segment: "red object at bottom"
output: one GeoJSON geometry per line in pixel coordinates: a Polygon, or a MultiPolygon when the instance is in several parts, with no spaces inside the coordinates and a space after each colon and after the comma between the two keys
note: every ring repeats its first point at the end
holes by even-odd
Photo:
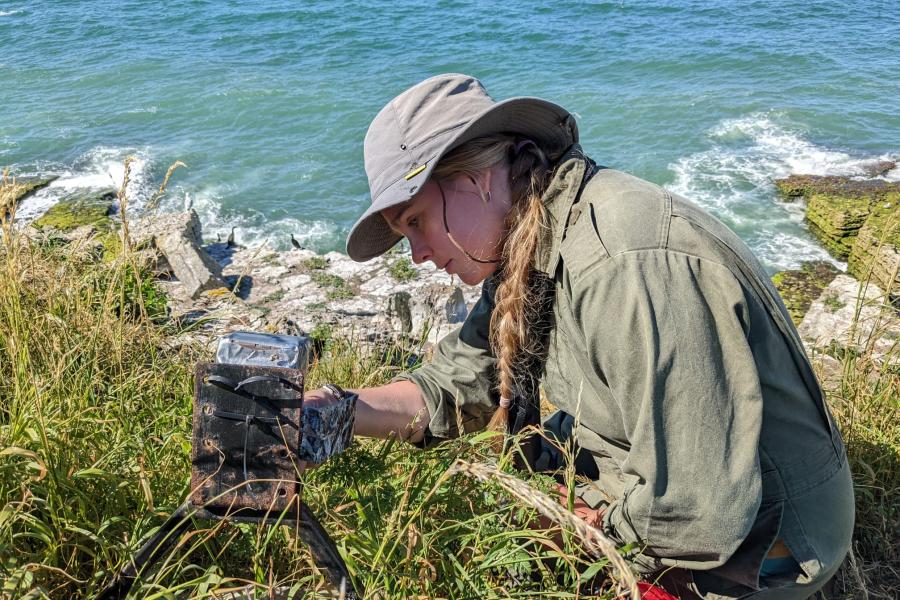
{"type": "Polygon", "coordinates": [[[678,600],[676,597],[667,592],[662,588],[647,582],[639,582],[637,584],[642,600],[678,600]]]}

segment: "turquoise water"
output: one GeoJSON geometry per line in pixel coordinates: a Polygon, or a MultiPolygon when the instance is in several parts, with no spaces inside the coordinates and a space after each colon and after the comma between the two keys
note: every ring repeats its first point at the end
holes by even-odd
{"type": "Polygon", "coordinates": [[[187,1],[168,3],[102,1],[0,1],[0,163],[19,175],[50,173],[62,175],[56,184],[22,205],[19,216],[26,220],[75,187],[114,184],[121,179],[121,158],[130,153],[139,156],[132,191],[138,206],[171,162],[182,159],[189,167],[178,171],[163,206],[174,209],[189,203],[199,212],[209,238],[236,227],[239,242],[287,248],[289,232],[318,251],[342,249],[345,233],[368,200],[361,148],[367,124],[385,102],[410,85],[437,72],[458,71],[479,76],[496,98],[530,94],[556,101],[577,114],[584,148],[600,162],[647,178],[696,200],[737,230],[771,268],[795,266],[800,260],[824,256],[803,227],[801,209],[777,203],[771,179],[793,172],[858,174],[865,161],[900,157],[900,17],[894,1],[818,1],[745,2],[658,1],[509,3],[456,1],[312,3],[187,1]]]}

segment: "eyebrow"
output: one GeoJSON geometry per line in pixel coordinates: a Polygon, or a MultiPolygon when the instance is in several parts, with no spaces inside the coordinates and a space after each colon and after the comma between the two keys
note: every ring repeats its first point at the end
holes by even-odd
{"type": "Polygon", "coordinates": [[[406,207],[402,210],[396,218],[392,220],[386,218],[388,225],[398,234],[402,233],[398,229],[398,224],[402,221],[404,216],[413,208],[412,203],[407,203],[406,207]]]}

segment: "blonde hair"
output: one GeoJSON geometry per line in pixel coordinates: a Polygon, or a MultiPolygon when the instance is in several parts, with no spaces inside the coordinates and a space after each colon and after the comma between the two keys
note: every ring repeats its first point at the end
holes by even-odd
{"type": "MultiPolygon", "coordinates": [[[[480,171],[501,164],[509,165],[511,208],[506,217],[506,230],[499,270],[500,274],[490,326],[490,342],[496,356],[499,375],[498,390],[501,398],[511,402],[515,397],[537,396],[533,379],[533,367],[541,361],[545,350],[546,316],[553,284],[533,268],[538,241],[548,227],[548,215],[541,199],[550,179],[551,165],[546,153],[532,141],[517,142],[512,136],[499,134],[474,139],[453,150],[440,160],[433,173],[437,179],[463,175],[475,178],[480,171]]],[[[488,423],[488,428],[506,432],[509,413],[508,402],[502,402],[488,423]]]]}

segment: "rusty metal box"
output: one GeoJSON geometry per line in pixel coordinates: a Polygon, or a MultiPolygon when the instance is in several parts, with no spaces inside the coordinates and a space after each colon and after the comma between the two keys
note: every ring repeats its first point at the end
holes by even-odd
{"type": "Polygon", "coordinates": [[[191,482],[191,503],[214,516],[227,516],[244,520],[275,518],[282,512],[287,519],[297,518],[301,489],[296,461],[301,444],[302,427],[303,373],[297,369],[270,366],[211,363],[199,363],[195,371],[191,482]]]}

